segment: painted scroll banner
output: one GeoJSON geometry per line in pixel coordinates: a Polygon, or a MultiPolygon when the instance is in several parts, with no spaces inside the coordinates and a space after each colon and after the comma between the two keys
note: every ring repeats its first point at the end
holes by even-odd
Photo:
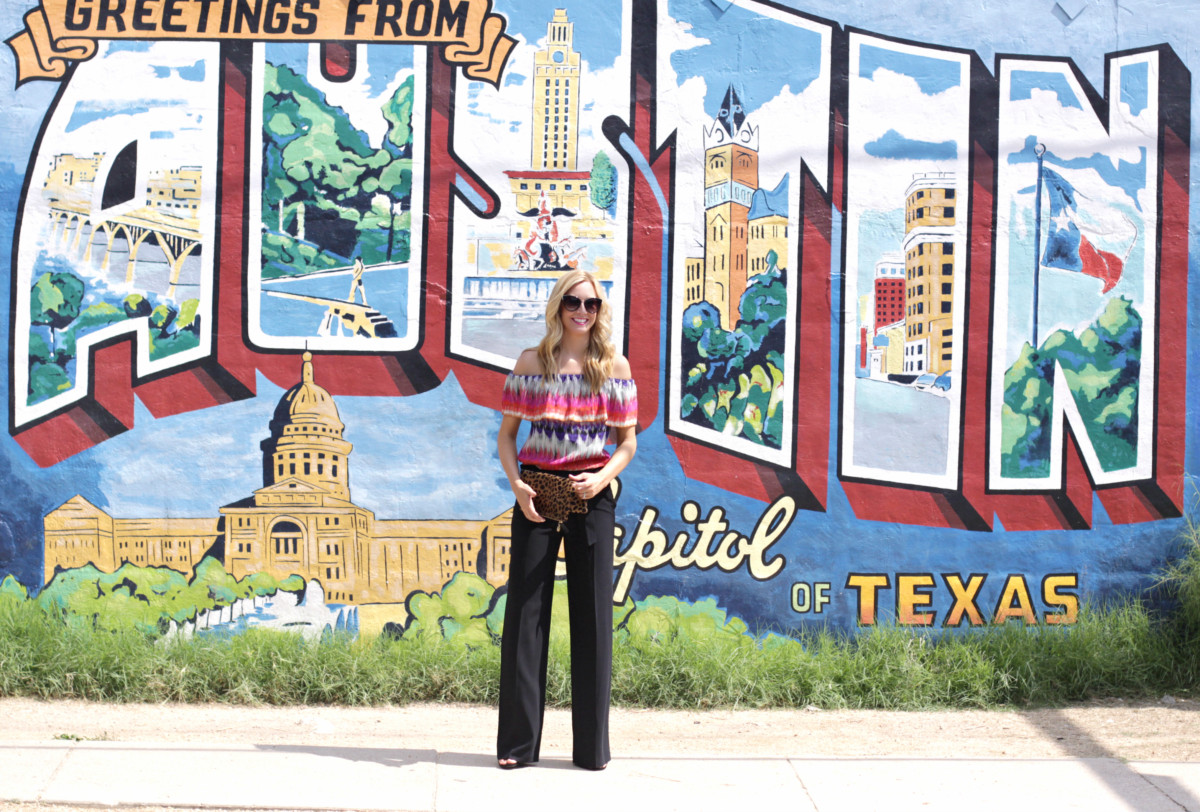
{"type": "Polygon", "coordinates": [[[72,61],[91,59],[97,51],[97,40],[236,40],[306,42],[318,43],[340,41],[445,45],[447,59],[462,65],[470,77],[494,84],[498,83],[515,41],[504,33],[505,20],[491,12],[491,0],[416,0],[410,3],[372,3],[365,0],[297,0],[295,6],[270,0],[206,0],[198,3],[179,0],[114,4],[101,0],[46,0],[25,15],[26,28],[7,41],[17,57],[17,84],[33,79],[62,79],[72,61]]]}

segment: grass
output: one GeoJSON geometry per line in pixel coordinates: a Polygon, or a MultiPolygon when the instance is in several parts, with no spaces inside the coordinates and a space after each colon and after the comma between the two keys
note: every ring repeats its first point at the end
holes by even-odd
{"type": "MultiPolygon", "coordinates": [[[[1138,599],[1081,608],[1077,623],[1069,627],[1025,627],[1014,624],[937,637],[904,628],[881,626],[850,635],[819,632],[786,637],[664,635],[648,641],[618,643],[614,649],[613,702],[620,705],[664,708],[793,707],[905,709],[1051,705],[1102,697],[1134,698],[1200,695],[1200,532],[1190,524],[1183,548],[1157,584],[1157,603],[1174,607],[1157,612],[1138,599]]],[[[45,613],[32,601],[0,601],[0,695],[126,702],[216,702],[286,705],[300,704],[381,705],[422,701],[495,703],[499,670],[499,647],[470,648],[432,636],[414,640],[354,639],[339,634],[308,643],[297,635],[253,629],[232,638],[202,637],[160,641],[133,630],[101,631],[82,619],[45,613]]],[[[556,638],[551,647],[547,692],[550,705],[570,704],[569,655],[564,641],[556,638]]]]}

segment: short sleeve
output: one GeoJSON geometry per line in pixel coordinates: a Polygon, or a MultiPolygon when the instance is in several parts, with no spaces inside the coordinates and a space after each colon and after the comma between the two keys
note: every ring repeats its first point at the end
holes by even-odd
{"type": "Polygon", "coordinates": [[[606,413],[606,425],[612,427],[625,427],[636,426],[638,409],[636,383],[631,379],[621,379],[609,378],[604,388],[604,402],[606,413]]]}

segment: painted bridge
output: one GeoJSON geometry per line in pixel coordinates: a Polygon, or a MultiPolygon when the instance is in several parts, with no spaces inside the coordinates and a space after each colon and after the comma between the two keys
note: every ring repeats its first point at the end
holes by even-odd
{"type": "Polygon", "coordinates": [[[100,265],[100,272],[108,272],[112,253],[118,237],[123,237],[128,247],[128,257],[125,272],[125,284],[132,284],[141,246],[152,237],[165,256],[170,268],[169,279],[165,295],[176,299],[176,291],[184,261],[201,246],[202,236],[195,218],[181,218],[165,214],[148,205],[113,217],[96,219],[86,206],[77,206],[65,201],[57,201],[49,206],[51,229],[49,242],[76,253],[85,262],[91,263],[97,234],[104,234],[104,255],[100,265]],[[89,227],[85,244],[82,235],[89,227]],[[81,242],[84,247],[79,255],[81,242]]]}

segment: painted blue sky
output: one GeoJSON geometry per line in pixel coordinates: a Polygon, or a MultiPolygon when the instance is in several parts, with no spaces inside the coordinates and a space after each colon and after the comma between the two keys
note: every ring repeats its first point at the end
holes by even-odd
{"type": "MultiPolygon", "coordinates": [[[[901,252],[904,238],[904,210],[902,206],[889,211],[866,210],[859,219],[858,242],[858,296],[873,293],[873,281],[875,274],[875,264],[884,254],[901,252]]],[[[849,312],[857,312],[855,303],[855,309],[849,312]]]]}
{"type": "MultiPolygon", "coordinates": [[[[404,398],[335,397],[347,440],[355,446],[349,458],[351,496],[357,504],[377,512],[377,518],[491,518],[511,506],[512,497],[500,468],[492,463],[500,413],[470,403],[452,376],[431,392],[404,398]],[[418,467],[416,460],[439,460],[436,471],[418,467]],[[445,454],[446,438],[453,436],[457,453],[445,454]]],[[[284,390],[259,376],[256,398],[192,413],[156,419],[139,404],[135,418],[137,428],[84,453],[62,465],[97,467],[101,488],[82,495],[120,517],[155,516],[215,516],[218,507],[246,497],[263,485],[260,441],[269,436],[269,423],[284,390]]],[[[321,366],[330,361],[316,358],[315,380],[321,382],[321,366]]]]}
{"type": "MultiPolygon", "coordinates": [[[[621,2],[614,0],[599,0],[580,2],[531,3],[499,0],[492,9],[508,18],[507,33],[514,36],[519,35],[532,45],[546,36],[548,25],[556,8],[564,8],[573,27],[573,45],[592,71],[611,67],[619,55],[622,42],[621,22],[622,10],[621,2]]],[[[526,66],[511,65],[507,68],[515,76],[525,77],[526,66]]]]}
{"type": "Polygon", "coordinates": [[[1138,116],[1148,105],[1149,65],[1143,62],[1122,67],[1120,77],[1120,101],[1130,106],[1131,115],[1138,116]]]}
{"type": "MultiPolygon", "coordinates": [[[[382,97],[394,80],[398,71],[411,70],[413,65],[413,47],[399,45],[366,48],[365,58],[356,62],[356,71],[353,81],[362,85],[370,97],[382,97]]],[[[266,46],[267,58],[275,64],[284,63],[301,70],[307,68],[311,49],[309,43],[271,43],[266,46]]]]}
{"type": "Polygon", "coordinates": [[[914,46],[863,36],[852,37],[850,46],[857,59],[857,71],[849,80],[850,150],[866,156],[851,165],[851,193],[854,204],[860,210],[894,211],[903,205],[904,195],[915,173],[964,171],[962,141],[967,137],[968,89],[964,85],[964,57],[959,52],[931,50],[920,52],[914,46]]]}
{"type": "MultiPolygon", "coordinates": [[[[1115,163],[1110,156],[1103,153],[1094,153],[1087,157],[1066,158],[1056,154],[1049,143],[1044,142],[1047,149],[1043,159],[1046,166],[1079,170],[1092,169],[1116,193],[1126,195],[1133,207],[1141,209],[1136,195],[1147,186],[1147,153],[1144,147],[1139,149],[1141,160],[1135,163],[1118,159],[1115,163]]],[[[1037,159],[1034,150],[1038,142],[1037,136],[1030,136],[1022,150],[1010,153],[1007,160],[1011,164],[1035,164],[1037,159]]],[[[1032,184],[1021,191],[1031,193],[1035,190],[1032,184]]]]}
{"type": "Polygon", "coordinates": [[[1082,108],[1082,104],[1065,77],[1057,69],[1050,71],[1014,70],[1011,79],[1010,100],[1017,101],[1030,99],[1034,90],[1048,91],[1056,94],[1059,103],[1065,107],[1082,108]]]}
{"type": "MultiPolygon", "coordinates": [[[[1050,132],[1029,134],[1022,149],[1009,154],[1006,159],[1011,164],[1036,164],[1035,148],[1040,141],[1046,148],[1044,159],[1047,166],[1076,170],[1093,170],[1115,193],[1119,189],[1137,209],[1141,208],[1136,196],[1147,186],[1147,154],[1144,148],[1139,150],[1140,160],[1132,161],[1097,152],[1085,156],[1065,157],[1056,149],[1055,136],[1061,137],[1066,142],[1077,141],[1073,132],[1060,133],[1050,132]]],[[[1047,70],[1016,70],[1012,72],[1010,94],[1011,101],[1030,100],[1034,90],[1052,91],[1064,111],[1090,111],[1092,107],[1074,91],[1060,65],[1047,63],[1047,70]]],[[[1121,67],[1119,99],[1128,105],[1131,113],[1136,116],[1148,106],[1148,67],[1145,61],[1121,67]]],[[[1112,151],[1117,154],[1124,151],[1119,144],[1112,151]]]]}
{"type": "Polygon", "coordinates": [[[704,108],[707,115],[716,118],[730,81],[735,86],[747,111],[752,111],[774,98],[788,85],[792,93],[800,93],[819,77],[821,39],[816,33],[763,16],[735,5],[723,10],[715,3],[707,2],[694,3],[670,2],[669,13],[676,19],[692,26],[690,33],[696,37],[709,40],[710,44],[671,54],[671,61],[681,84],[692,76],[702,76],[708,79],[704,108]],[[729,30],[737,30],[737,37],[728,36],[729,30]]]}

